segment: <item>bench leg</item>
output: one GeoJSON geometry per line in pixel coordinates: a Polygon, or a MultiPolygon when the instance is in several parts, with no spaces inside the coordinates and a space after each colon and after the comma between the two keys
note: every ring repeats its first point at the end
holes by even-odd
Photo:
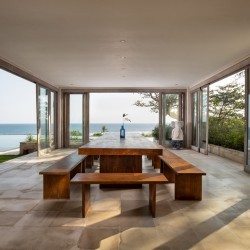
{"type": "Polygon", "coordinates": [[[94,156],[92,155],[88,155],[85,160],[86,168],[92,168],[92,167],[94,164],[94,156]]]}
{"type": "Polygon", "coordinates": [[[79,163],[78,165],[74,167],[75,168],[71,170],[70,175],[70,179],[71,179],[78,173],[82,173],[82,168],[83,170],[82,163],[79,163]]]}
{"type": "Polygon", "coordinates": [[[161,167],[161,161],[159,157],[157,156],[153,156],[152,159],[152,164],[155,169],[160,169],[161,167]]]}
{"type": "Polygon", "coordinates": [[[70,197],[70,176],[69,174],[67,175],[44,175],[43,178],[43,198],[46,199],[69,199],[70,197]]]}
{"type": "Polygon", "coordinates": [[[180,175],[176,175],[175,184],[175,199],[178,200],[202,200],[202,175],[188,174],[178,174],[180,175]]]}
{"type": "Polygon", "coordinates": [[[175,183],[176,173],[175,175],[174,171],[163,162],[162,161],[161,168],[161,173],[163,173],[168,180],[168,183],[175,183]]]}
{"type": "Polygon", "coordinates": [[[156,184],[149,184],[149,207],[153,218],[155,218],[156,210],[156,184]]]}
{"type": "Polygon", "coordinates": [[[82,184],[82,217],[84,217],[85,218],[87,214],[88,210],[90,206],[90,184],[82,184]]]}

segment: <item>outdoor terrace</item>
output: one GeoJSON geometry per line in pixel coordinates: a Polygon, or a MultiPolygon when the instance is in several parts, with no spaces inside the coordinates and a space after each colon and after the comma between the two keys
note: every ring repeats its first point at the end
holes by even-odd
{"type": "MultiPolygon", "coordinates": [[[[211,154],[207,156],[191,150],[174,151],[178,155],[194,164],[208,174],[203,177],[203,201],[174,201],[173,196],[173,184],[157,185],[157,205],[156,218],[151,217],[148,207],[148,186],[144,184],[142,189],[123,190],[105,189],[101,190],[97,185],[92,185],[92,206],[86,218],[81,218],[81,191],[78,186],[71,186],[71,200],[42,200],[42,177],[39,172],[72,151],[67,149],[54,151],[44,156],[37,158],[35,153],[15,159],[9,162],[1,164],[0,181],[0,249],[71,249],[181,249],[250,249],[250,189],[249,174],[243,171],[242,165],[211,154]]],[[[151,162],[144,158],[143,163],[143,172],[149,172],[158,171],[151,166],[151,162]]],[[[91,171],[98,171],[98,164],[96,161],[91,171]]]]}

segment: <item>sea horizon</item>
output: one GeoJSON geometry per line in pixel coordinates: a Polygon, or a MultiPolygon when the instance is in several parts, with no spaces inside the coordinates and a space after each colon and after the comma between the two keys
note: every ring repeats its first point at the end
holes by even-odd
{"type": "MultiPolygon", "coordinates": [[[[28,134],[33,134],[36,138],[37,132],[37,128],[35,123],[0,123],[0,151],[4,151],[19,147],[20,142],[25,140],[28,134]]],[[[150,133],[157,124],[153,123],[125,123],[124,125],[127,132],[150,133]]],[[[108,132],[119,132],[122,124],[120,123],[90,123],[89,132],[90,130],[90,135],[96,132],[101,132],[104,125],[107,128],[108,132]]],[[[72,123],[69,130],[77,130],[81,132],[82,124],[78,123],[72,123]]]]}

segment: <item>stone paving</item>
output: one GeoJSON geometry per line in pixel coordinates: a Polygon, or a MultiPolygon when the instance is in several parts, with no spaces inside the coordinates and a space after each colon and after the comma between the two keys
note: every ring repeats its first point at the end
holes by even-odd
{"type": "MultiPolygon", "coordinates": [[[[250,175],[244,172],[242,165],[211,154],[206,156],[190,150],[174,151],[180,156],[205,171],[207,175],[203,177],[203,201],[174,201],[174,184],[157,185],[157,203],[156,218],[152,218],[148,206],[148,185],[143,185],[143,189],[124,189],[120,190],[108,189],[99,189],[98,185],[91,185],[91,192],[92,206],[86,218],[81,218],[81,189],[77,186],[71,185],[71,200],[43,200],[42,195],[43,186],[40,171],[73,151],[69,149],[64,150],[56,150],[45,156],[38,158],[35,153],[0,164],[0,249],[6,250],[11,249],[67,250],[82,249],[108,249],[135,250],[160,249],[164,250],[173,249],[222,249],[233,250],[250,249],[250,175]]],[[[143,158],[143,172],[149,172],[160,171],[152,169],[151,162],[143,158]]],[[[96,161],[94,167],[88,171],[98,172],[98,164],[96,161]]]]}

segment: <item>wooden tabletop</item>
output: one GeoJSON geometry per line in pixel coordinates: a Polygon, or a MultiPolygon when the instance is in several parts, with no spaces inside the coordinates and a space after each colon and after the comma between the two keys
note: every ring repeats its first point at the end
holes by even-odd
{"type": "Polygon", "coordinates": [[[107,133],[102,136],[89,142],[78,149],[78,154],[91,155],[162,155],[162,147],[144,137],[139,134],[135,133],[126,133],[126,139],[120,139],[119,133],[107,133]]]}

